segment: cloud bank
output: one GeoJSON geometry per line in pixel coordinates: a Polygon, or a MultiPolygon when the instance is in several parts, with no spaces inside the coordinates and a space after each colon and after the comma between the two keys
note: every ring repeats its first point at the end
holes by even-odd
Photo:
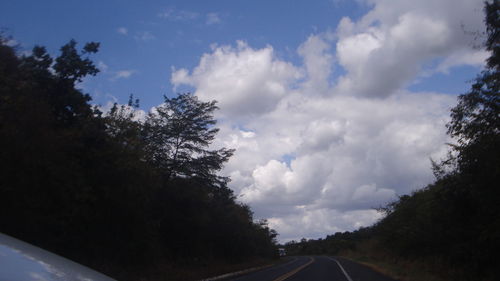
{"type": "Polygon", "coordinates": [[[213,46],[211,52],[204,54],[194,69],[177,69],[172,74],[171,81],[174,86],[187,85],[195,88],[195,94],[204,100],[218,100],[220,109],[217,116],[221,130],[216,145],[237,149],[222,173],[232,178],[230,186],[242,201],[250,205],[258,218],[268,218],[271,226],[279,232],[281,242],[302,237],[315,238],[339,231],[351,230],[374,223],[381,215],[372,209],[384,204],[403,194],[424,186],[433,180],[429,158],[440,159],[447,151],[445,126],[456,97],[435,92],[411,92],[405,87],[420,76],[440,72],[445,73],[454,67],[462,65],[482,65],[487,54],[473,48],[473,37],[462,29],[465,25],[471,30],[483,30],[482,2],[466,0],[420,1],[365,0],[372,9],[356,22],[347,17],[341,20],[335,31],[310,35],[296,51],[303,61],[302,65],[296,65],[278,58],[271,45],[257,50],[241,40],[234,46],[213,46]]]}

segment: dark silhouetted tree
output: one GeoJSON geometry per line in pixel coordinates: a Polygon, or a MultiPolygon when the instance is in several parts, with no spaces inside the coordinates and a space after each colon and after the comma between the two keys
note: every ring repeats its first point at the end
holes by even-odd
{"type": "Polygon", "coordinates": [[[212,184],[224,186],[228,179],[218,176],[217,173],[232,154],[233,150],[223,148],[219,149],[210,149],[210,145],[213,141],[219,129],[215,127],[216,121],[213,117],[213,113],[217,109],[215,101],[207,102],[202,102],[195,96],[191,94],[181,94],[174,98],[165,97],[165,102],[148,115],[145,125],[144,134],[147,145],[148,159],[162,170],[166,180],[178,177],[198,177],[207,180],[212,184]]]}
{"type": "Polygon", "coordinates": [[[140,280],[151,270],[170,264],[182,263],[196,265],[202,261],[208,263],[212,260],[240,261],[260,257],[271,257],[275,255],[275,238],[277,234],[264,223],[254,223],[250,207],[237,202],[232,190],[226,185],[229,179],[218,174],[234,151],[224,148],[212,149],[211,145],[218,131],[213,114],[216,109],[215,102],[201,102],[193,95],[183,94],[173,98],[165,98],[165,103],[143,120],[137,115],[138,101],[131,97],[128,105],[114,105],[109,112],[103,113],[90,104],[91,98],[75,86],[86,77],[99,72],[88,56],[98,51],[99,43],[87,43],[80,52],[74,40],[63,46],[60,55],[53,60],[44,47],[36,46],[30,56],[18,56],[14,48],[6,45],[6,40],[0,37],[0,148],[0,231],[27,241],[105,272],[121,280],[140,280]]]}

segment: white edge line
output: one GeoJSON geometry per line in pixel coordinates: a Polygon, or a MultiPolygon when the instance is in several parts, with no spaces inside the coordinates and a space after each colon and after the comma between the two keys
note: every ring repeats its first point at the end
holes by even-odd
{"type": "Polygon", "coordinates": [[[353,281],[345,270],[342,266],[336,259],[329,257],[331,259],[337,263],[343,273],[347,279],[349,281],[353,281]]]}

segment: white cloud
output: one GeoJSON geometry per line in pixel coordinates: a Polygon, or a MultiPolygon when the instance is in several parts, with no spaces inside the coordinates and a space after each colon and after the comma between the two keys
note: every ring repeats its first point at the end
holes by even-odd
{"type": "MultiPolygon", "coordinates": [[[[218,145],[237,149],[236,153],[226,166],[224,173],[233,179],[230,185],[242,201],[250,204],[258,217],[270,217],[281,223],[275,226],[282,234],[281,239],[290,239],[283,233],[282,224],[296,222],[288,227],[303,228],[300,220],[282,219],[288,214],[300,214],[296,206],[305,206],[313,213],[320,209],[340,213],[356,211],[372,214],[371,208],[380,206],[395,198],[395,194],[403,194],[424,186],[432,180],[429,157],[440,158],[446,150],[445,144],[448,140],[444,128],[448,115],[448,109],[455,101],[454,97],[432,93],[411,94],[402,90],[384,99],[334,94],[327,84],[328,76],[315,76],[313,71],[308,70],[314,62],[306,62],[308,57],[321,56],[316,48],[301,49],[305,65],[303,70],[275,58],[270,47],[256,50],[240,43],[238,48],[225,47],[215,48],[211,54],[206,54],[192,73],[185,69],[174,71],[171,79],[175,85],[188,84],[194,86],[199,97],[205,100],[215,99],[220,102],[222,119],[218,145]],[[286,91],[275,93],[261,86],[276,82],[286,91]],[[307,73],[307,79],[302,83],[301,73],[307,73]],[[252,118],[241,118],[250,113],[252,118]],[[287,70],[281,73],[275,69],[287,70]],[[286,154],[291,159],[287,163],[286,154]]],[[[327,229],[353,229],[338,226],[339,222],[332,218],[322,229],[310,229],[311,233],[318,233],[327,229]]],[[[328,53],[321,53],[329,59],[328,53]]],[[[370,223],[374,220],[361,220],[370,223]]]]}
{"type": "Polygon", "coordinates": [[[128,35],[128,29],[124,27],[119,27],[117,30],[118,33],[124,35],[128,35]]]}
{"type": "Polygon", "coordinates": [[[307,93],[299,93],[282,101],[294,106],[280,106],[271,113],[244,123],[244,127],[252,128],[254,136],[249,139],[241,138],[230,125],[221,129],[221,138],[227,140],[222,145],[237,148],[236,154],[229,162],[226,169],[228,174],[239,170],[240,181],[245,176],[245,185],[233,186],[244,201],[254,206],[257,216],[272,216],[283,211],[285,206],[305,205],[341,210],[376,207],[393,199],[396,193],[402,194],[423,186],[432,179],[429,163],[429,157],[439,158],[445,151],[444,143],[448,141],[443,129],[448,115],[448,108],[454,101],[453,97],[430,93],[410,94],[403,92],[386,100],[338,96],[322,98],[312,96],[305,98],[299,96],[307,93]],[[294,155],[288,166],[282,158],[286,154],[294,155]],[[360,196],[371,190],[370,196],[360,196]]]}
{"type": "Polygon", "coordinates": [[[206,16],[206,24],[209,25],[221,23],[221,20],[218,14],[216,13],[208,13],[206,16]]]}
{"type": "MultiPolygon", "coordinates": [[[[353,93],[363,96],[370,96],[383,97],[390,95],[400,88],[411,82],[421,69],[423,64],[432,60],[449,56],[456,56],[467,57],[476,52],[470,47],[475,39],[463,30],[462,26],[466,26],[472,30],[484,30],[482,19],[482,1],[477,0],[439,1],[426,0],[422,1],[403,0],[399,1],[377,0],[366,1],[374,5],[373,9],[357,22],[353,22],[346,17],[342,20],[337,29],[338,40],[337,45],[337,57],[340,64],[348,73],[339,79],[338,90],[349,94],[353,93]]],[[[456,58],[455,62],[468,63],[465,59],[456,58]]]]}
{"type": "Polygon", "coordinates": [[[126,79],[131,77],[137,71],[133,70],[119,70],[121,71],[116,71],[112,79],[122,79],[120,78],[126,79]]]}
{"type": "Polygon", "coordinates": [[[221,113],[225,116],[243,116],[261,114],[273,108],[280,99],[289,91],[288,82],[300,76],[300,72],[291,64],[275,59],[273,52],[273,48],[269,46],[259,50],[253,49],[243,42],[239,40],[236,47],[226,46],[214,47],[212,53],[203,55],[198,66],[190,74],[185,68],[173,72],[171,79],[173,85],[187,84],[197,88],[196,94],[203,99],[210,100],[214,99],[218,101],[221,108],[221,113]]]}
{"type": "Polygon", "coordinates": [[[307,81],[304,87],[306,87],[308,92],[325,93],[329,86],[329,79],[332,72],[333,56],[329,53],[330,45],[328,42],[328,36],[322,35],[312,35],[299,47],[298,52],[303,58],[307,75],[307,81]]]}
{"type": "Polygon", "coordinates": [[[482,66],[484,65],[486,60],[490,55],[486,50],[481,50],[472,51],[464,49],[466,50],[459,51],[449,56],[436,67],[436,71],[445,73],[449,73],[450,68],[457,66],[463,65],[482,66]]]}
{"type": "Polygon", "coordinates": [[[293,240],[298,241],[302,238],[324,238],[326,235],[344,231],[347,229],[356,229],[360,227],[372,224],[382,217],[376,210],[360,210],[341,212],[335,210],[327,209],[309,210],[303,207],[299,207],[295,213],[278,217],[272,217],[267,220],[272,228],[279,229],[279,237],[282,242],[293,240]],[[336,224],[332,225],[333,220],[336,224]]]}
{"type": "Polygon", "coordinates": [[[198,65],[193,70],[173,68],[171,82],[176,87],[185,84],[195,88],[195,94],[203,100],[219,100],[220,133],[215,145],[237,149],[222,173],[232,178],[230,186],[242,201],[249,204],[257,217],[265,217],[280,234],[283,241],[305,237],[318,237],[371,224],[381,217],[373,208],[393,200],[399,194],[406,194],[433,181],[429,158],[440,159],[447,151],[445,143],[450,141],[444,130],[450,108],[456,101],[454,96],[430,92],[411,93],[405,90],[405,85],[427,70],[422,67],[432,59],[440,62],[429,73],[444,71],[459,65],[479,65],[484,59],[485,54],[473,49],[466,34],[461,27],[461,22],[481,31],[482,25],[482,12],[471,12],[476,6],[481,7],[481,2],[469,1],[391,1],[369,1],[374,8],[358,21],[345,18],[339,23],[334,39],[328,32],[309,36],[297,51],[304,63],[298,66],[278,58],[271,46],[255,49],[240,41],[234,46],[213,46],[212,51],[203,55],[198,65]],[[346,72],[340,76],[333,70],[343,67],[346,72]]]}

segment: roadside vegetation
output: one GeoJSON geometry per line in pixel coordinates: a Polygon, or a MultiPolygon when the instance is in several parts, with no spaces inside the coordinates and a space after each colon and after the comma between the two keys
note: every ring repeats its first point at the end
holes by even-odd
{"type": "Polygon", "coordinates": [[[435,182],[408,195],[401,196],[395,201],[380,209],[386,216],[373,226],[352,232],[336,233],[323,239],[292,241],[286,244],[287,253],[300,255],[311,254],[343,255],[372,265],[403,280],[497,280],[500,273],[496,256],[500,251],[500,72],[500,0],[485,2],[485,22],[487,27],[485,47],[490,53],[485,69],[475,79],[469,92],[459,96],[457,105],[451,109],[451,121],[447,124],[448,134],[455,139],[455,144],[451,144],[448,158],[438,162],[433,162],[433,168],[436,178],[435,182]]]}
{"type": "Polygon", "coordinates": [[[0,232],[19,238],[89,266],[120,280],[187,280],[181,275],[189,271],[192,279],[215,274],[228,268],[245,267],[250,264],[263,262],[276,257],[276,232],[268,227],[266,221],[254,221],[249,207],[236,201],[234,194],[228,187],[229,178],[219,176],[219,172],[234,151],[225,148],[213,149],[211,145],[218,131],[213,114],[217,107],[215,101],[202,101],[190,94],[181,94],[171,98],[165,96],[164,103],[142,119],[136,114],[139,101],[131,97],[128,105],[116,104],[108,113],[91,104],[91,97],[78,88],[78,83],[88,76],[96,75],[99,71],[90,58],[99,49],[99,43],[90,42],[79,51],[76,42],[72,40],[61,48],[58,58],[52,58],[43,46],[36,46],[30,55],[20,55],[17,49],[8,45],[5,35],[0,41],[0,194],[0,232]]]}

